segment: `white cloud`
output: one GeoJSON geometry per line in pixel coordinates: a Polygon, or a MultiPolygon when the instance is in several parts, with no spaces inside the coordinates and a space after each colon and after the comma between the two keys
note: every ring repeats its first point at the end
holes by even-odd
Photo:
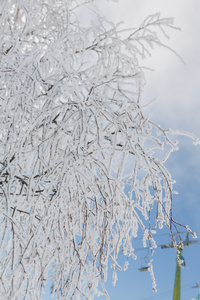
{"type": "MultiPolygon", "coordinates": [[[[170,39],[165,42],[171,47],[183,58],[185,65],[172,53],[166,49],[157,48],[153,50],[152,57],[143,62],[143,65],[148,66],[155,69],[155,72],[146,71],[147,84],[143,94],[144,101],[149,101],[155,98],[159,101],[149,108],[149,113],[153,114],[153,120],[157,122],[166,128],[170,127],[176,129],[188,130],[200,137],[200,67],[200,38],[200,20],[199,16],[200,8],[200,0],[195,0],[191,1],[185,0],[124,0],[119,0],[119,3],[115,5],[111,2],[106,4],[102,2],[101,10],[104,10],[109,20],[112,18],[114,22],[124,21],[124,27],[136,27],[150,14],[160,12],[162,17],[173,17],[175,26],[180,27],[182,31],[168,31],[170,39]]],[[[198,196],[190,199],[189,195],[194,195],[198,189],[198,171],[200,164],[199,146],[195,147],[191,147],[191,143],[185,138],[181,145],[181,150],[178,154],[181,160],[177,160],[177,156],[172,154],[169,165],[168,165],[179,185],[180,189],[184,188],[188,191],[186,197],[188,202],[181,202],[181,207],[187,211],[190,203],[192,211],[193,204],[196,203],[196,207],[195,211],[199,213],[200,206],[198,196]],[[181,187],[187,179],[184,179],[184,172],[189,172],[192,179],[196,185],[196,189],[185,186],[181,187]]],[[[197,220],[197,214],[193,217],[197,220]]]]}
{"type": "Polygon", "coordinates": [[[116,22],[123,20],[126,27],[137,27],[144,18],[148,15],[160,12],[162,17],[174,17],[175,26],[180,27],[183,31],[168,31],[171,39],[165,42],[171,47],[182,57],[186,64],[182,64],[180,60],[172,53],[168,50],[159,48],[153,50],[152,57],[146,60],[144,64],[155,69],[155,72],[147,72],[147,84],[144,93],[144,98],[146,101],[157,97],[158,101],[150,110],[157,121],[162,123],[166,126],[177,128],[190,130],[200,136],[200,117],[199,119],[200,103],[199,99],[200,91],[199,79],[200,77],[200,42],[199,38],[200,34],[200,20],[199,16],[200,6],[200,0],[195,0],[191,1],[185,0],[169,0],[165,1],[155,0],[119,0],[119,4],[101,2],[101,9],[106,13],[108,18],[116,22]]]}

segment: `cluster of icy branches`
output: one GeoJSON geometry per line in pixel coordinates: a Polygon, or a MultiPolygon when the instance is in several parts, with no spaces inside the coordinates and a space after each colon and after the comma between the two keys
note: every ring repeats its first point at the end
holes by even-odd
{"type": "Polygon", "coordinates": [[[122,251],[125,256],[134,256],[133,241],[141,228],[143,232],[144,246],[156,247],[152,234],[157,226],[161,229],[164,223],[172,230],[172,188],[173,182],[164,164],[164,158],[159,159],[158,151],[164,152],[166,144],[170,153],[178,146],[169,139],[169,131],[164,130],[145,116],[141,102],[142,98],[141,94],[144,84],[144,73],[138,62],[138,56],[144,56],[153,44],[162,45],[155,30],[164,31],[167,26],[172,27],[172,19],[161,19],[158,14],[148,17],[137,30],[125,31],[109,23],[96,15],[93,24],[89,27],[82,26],[80,19],[82,6],[88,9],[88,13],[94,13],[93,1],[59,0],[8,0],[2,1],[0,19],[0,120],[1,127],[0,140],[0,285],[1,295],[6,299],[27,299],[38,299],[50,275],[53,282],[53,292],[57,291],[57,299],[80,299],[80,294],[86,299],[91,299],[100,292],[100,284],[107,295],[103,282],[107,279],[108,259],[112,261],[114,285],[117,279],[116,268],[122,269],[117,262],[118,253],[122,251]]]}

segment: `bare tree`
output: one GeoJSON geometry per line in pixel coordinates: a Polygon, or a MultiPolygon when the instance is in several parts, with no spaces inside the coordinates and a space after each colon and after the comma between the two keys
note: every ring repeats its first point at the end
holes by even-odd
{"type": "MultiPolygon", "coordinates": [[[[1,247],[0,274],[0,286],[1,294],[4,299],[39,299],[49,277],[53,282],[53,292],[57,291],[57,299],[80,299],[80,294],[86,299],[91,299],[102,291],[109,297],[104,286],[107,276],[108,260],[111,259],[113,271],[113,285],[117,279],[116,268],[121,269],[117,261],[119,252],[134,258],[133,239],[137,236],[139,228],[143,231],[143,243],[153,249],[156,245],[152,235],[158,227],[168,226],[171,233],[177,224],[172,217],[173,180],[163,163],[178,144],[170,139],[171,131],[163,129],[144,114],[145,107],[142,102],[142,92],[145,83],[144,72],[138,61],[146,55],[154,44],[163,46],[158,36],[158,31],[162,36],[168,26],[173,28],[172,19],[162,18],[157,14],[148,17],[137,29],[125,30],[104,20],[95,10],[94,1],[78,0],[2,0],[0,20],[1,47],[0,52],[0,118],[1,122],[0,145],[0,243],[1,247]],[[91,18],[93,23],[89,26],[83,25],[81,12],[88,10],[87,18],[91,18]]],[[[151,272],[155,288],[152,265],[150,262],[151,272]]],[[[199,143],[194,136],[194,143],[199,143]]]]}

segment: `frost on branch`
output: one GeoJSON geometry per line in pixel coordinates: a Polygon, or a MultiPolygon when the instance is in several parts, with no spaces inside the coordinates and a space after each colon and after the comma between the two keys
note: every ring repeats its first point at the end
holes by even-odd
{"type": "Polygon", "coordinates": [[[177,146],[169,137],[170,132],[153,123],[144,113],[141,93],[145,83],[143,71],[138,62],[139,55],[144,57],[154,44],[162,45],[155,30],[165,32],[165,27],[172,27],[172,19],[161,19],[158,14],[148,17],[137,30],[125,31],[107,22],[96,15],[91,26],[82,26],[81,10],[88,8],[88,17],[94,10],[93,1],[56,0],[41,0],[27,1],[5,0],[1,6],[0,25],[1,44],[0,51],[0,120],[1,124],[0,143],[0,243],[1,248],[0,279],[1,296],[5,299],[21,299],[20,296],[40,299],[45,284],[50,276],[53,282],[53,292],[57,291],[57,299],[80,299],[80,294],[86,299],[91,299],[103,291],[108,297],[104,284],[107,278],[108,259],[112,261],[114,284],[117,279],[116,269],[122,269],[116,260],[120,251],[126,255],[135,258],[133,244],[139,230],[144,231],[143,240],[144,246],[156,247],[152,234],[157,226],[161,229],[165,224],[172,231],[173,222],[172,215],[172,179],[164,165],[166,149],[169,155],[177,146]]]}

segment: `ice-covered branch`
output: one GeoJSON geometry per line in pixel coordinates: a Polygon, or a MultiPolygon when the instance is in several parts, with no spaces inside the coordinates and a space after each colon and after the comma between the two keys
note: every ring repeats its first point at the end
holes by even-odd
{"type": "MultiPolygon", "coordinates": [[[[171,228],[178,225],[172,218],[172,206],[173,180],[163,163],[177,146],[170,138],[171,131],[163,129],[146,116],[141,93],[144,87],[144,70],[140,67],[138,57],[147,55],[154,44],[164,45],[157,32],[157,27],[163,34],[166,27],[173,27],[171,19],[163,19],[157,14],[146,19],[138,29],[126,32],[100,18],[93,22],[93,26],[83,26],[80,14],[81,9],[94,9],[94,1],[79,1],[73,0],[51,1],[40,0],[28,1],[4,0],[0,8],[0,32],[1,38],[0,61],[0,120],[1,124],[0,141],[0,232],[1,253],[0,284],[1,296],[5,299],[13,299],[19,297],[29,297],[33,299],[40,299],[41,293],[49,277],[53,282],[52,291],[57,293],[58,299],[78,298],[92,299],[103,292],[108,296],[104,284],[107,279],[108,261],[112,261],[114,285],[117,279],[116,269],[121,269],[117,260],[119,253],[135,258],[133,242],[139,231],[143,232],[144,246],[148,241],[152,249],[157,246],[151,234],[157,226],[161,228],[165,225],[171,228]]],[[[153,268],[150,264],[151,272],[153,278],[153,268]]]]}

